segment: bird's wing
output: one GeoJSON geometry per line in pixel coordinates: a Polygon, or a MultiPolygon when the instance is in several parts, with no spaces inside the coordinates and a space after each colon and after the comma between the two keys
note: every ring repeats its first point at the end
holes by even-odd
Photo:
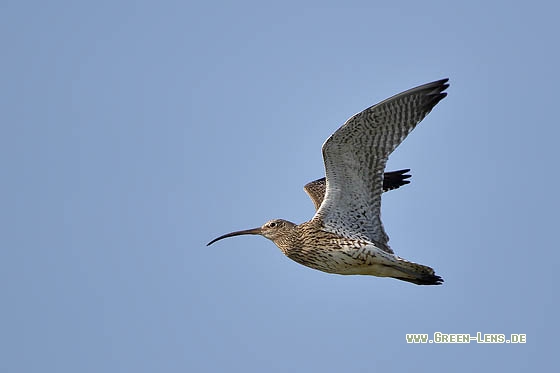
{"type": "Polygon", "coordinates": [[[320,206],[323,201],[326,189],[326,178],[321,178],[308,183],[304,187],[305,192],[308,194],[314,205],[316,210],[318,210],[320,206]]]}
{"type": "Polygon", "coordinates": [[[388,157],[413,129],[447,93],[442,92],[448,88],[447,79],[442,79],[400,93],[353,116],[324,143],[322,150],[326,172],[326,191],[324,200],[313,218],[325,230],[348,238],[370,240],[390,252],[387,243],[389,239],[383,227],[380,215],[383,174],[388,157]]]}
{"type": "MultiPolygon", "coordinates": [[[[383,178],[383,192],[396,189],[411,182],[405,179],[412,177],[408,173],[410,169],[401,170],[389,172],[385,172],[383,178]]],[[[305,192],[308,194],[315,206],[317,211],[323,201],[326,189],[326,178],[324,177],[308,183],[304,187],[305,192]]]]}

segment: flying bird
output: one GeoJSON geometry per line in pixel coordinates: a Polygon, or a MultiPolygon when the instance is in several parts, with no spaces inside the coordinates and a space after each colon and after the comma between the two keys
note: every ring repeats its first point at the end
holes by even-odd
{"type": "Polygon", "coordinates": [[[283,219],[270,220],[261,227],[229,233],[212,240],[208,245],[225,238],[241,235],[260,235],[273,241],[287,257],[301,264],[324,272],[345,275],[369,275],[381,277],[390,277],[420,285],[439,285],[444,281],[432,268],[406,260],[396,255],[388,243],[389,239],[381,220],[381,196],[383,191],[395,189],[409,182],[406,170],[384,173],[388,157],[425,116],[447,95],[444,91],[449,87],[448,79],[442,79],[407,90],[366,109],[347,120],[321,147],[327,177],[306,184],[304,188],[316,206],[316,213],[310,221],[298,225],[283,219]]]}

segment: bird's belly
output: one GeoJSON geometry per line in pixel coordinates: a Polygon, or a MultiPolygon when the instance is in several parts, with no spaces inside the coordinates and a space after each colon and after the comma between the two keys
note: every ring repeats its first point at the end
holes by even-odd
{"type": "Polygon", "coordinates": [[[318,247],[304,247],[299,249],[287,250],[286,255],[293,260],[305,266],[325,272],[346,275],[371,275],[384,277],[389,276],[394,272],[390,266],[396,261],[395,256],[384,251],[369,243],[365,245],[338,245],[332,248],[318,247]]]}

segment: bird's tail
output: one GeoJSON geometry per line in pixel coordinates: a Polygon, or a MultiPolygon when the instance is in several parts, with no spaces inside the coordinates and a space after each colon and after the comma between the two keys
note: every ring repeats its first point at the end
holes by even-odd
{"type": "Polygon", "coordinates": [[[398,270],[402,275],[395,276],[391,276],[391,277],[404,281],[410,282],[419,285],[441,285],[444,281],[440,276],[436,275],[434,270],[430,267],[408,261],[397,256],[397,262],[394,268],[398,270]]]}

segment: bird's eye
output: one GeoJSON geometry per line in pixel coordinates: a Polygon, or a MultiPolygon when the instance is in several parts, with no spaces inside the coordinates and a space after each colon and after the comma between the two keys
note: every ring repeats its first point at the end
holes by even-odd
{"type": "Polygon", "coordinates": [[[270,224],[269,222],[269,227],[271,228],[275,228],[277,225],[277,223],[275,222],[271,222],[270,224]]]}

